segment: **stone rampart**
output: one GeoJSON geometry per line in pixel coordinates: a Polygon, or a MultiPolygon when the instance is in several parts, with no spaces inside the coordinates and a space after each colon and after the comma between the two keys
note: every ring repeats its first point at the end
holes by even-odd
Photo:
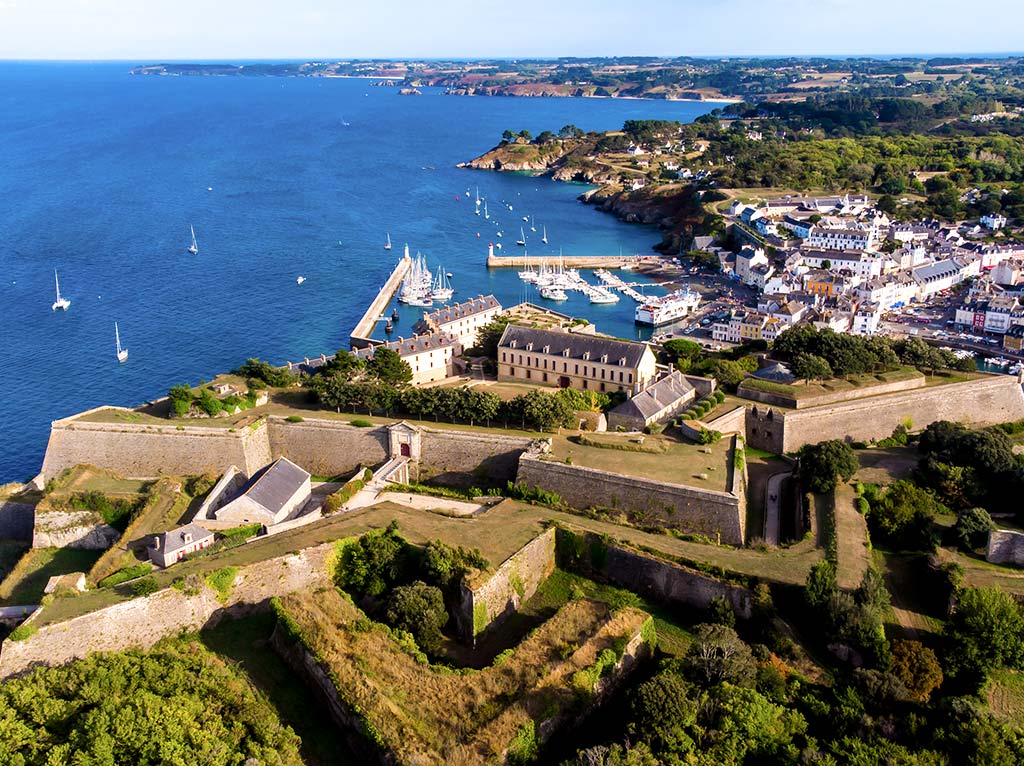
{"type": "Polygon", "coordinates": [[[239,430],[214,426],[204,427],[177,425],[144,425],[132,423],[97,423],[70,418],[53,422],[42,470],[42,478],[45,482],[77,464],[90,464],[129,477],[221,473],[233,464],[250,474],[270,462],[271,456],[266,423],[262,420],[239,430]]]}
{"type": "Polygon", "coordinates": [[[373,466],[383,464],[389,456],[387,427],[379,426],[362,428],[331,420],[308,418],[298,423],[290,423],[281,418],[269,418],[270,445],[274,456],[283,455],[315,476],[334,476],[352,473],[358,466],[373,466]]]}
{"type": "Polygon", "coordinates": [[[516,482],[556,493],[570,506],[580,509],[596,508],[620,510],[646,525],[654,524],[690,533],[698,533],[731,545],[742,545],[744,541],[744,523],[740,497],[731,493],[656,481],[635,476],[629,476],[547,460],[531,454],[524,454],[520,459],[516,482]]]}
{"type": "Polygon", "coordinates": [[[521,454],[531,445],[533,439],[496,433],[481,433],[451,430],[423,428],[421,433],[420,480],[429,480],[442,484],[461,486],[503,486],[507,481],[515,479],[521,454]]]}
{"type": "Polygon", "coordinates": [[[804,409],[852,401],[866,397],[919,389],[926,386],[926,378],[922,375],[910,379],[877,384],[870,387],[835,392],[817,396],[796,398],[782,394],[764,391],[740,384],[737,395],[746,399],[770,405],[796,409],[804,409]]]}
{"type": "Polygon", "coordinates": [[[1024,565],[1024,533],[1001,529],[989,531],[986,555],[986,560],[993,563],[1006,564],[1024,565]]]}
{"type": "Polygon", "coordinates": [[[844,403],[806,409],[785,411],[758,405],[749,410],[747,422],[747,442],[752,446],[778,453],[794,452],[805,444],[830,439],[849,441],[866,441],[885,438],[908,417],[917,430],[935,421],[946,420],[979,426],[1024,419],[1024,393],[1017,378],[1005,375],[992,375],[980,379],[861,399],[844,403]]]}
{"type": "Polygon", "coordinates": [[[737,616],[746,619],[752,615],[752,595],[748,588],[720,580],[692,569],[636,551],[592,533],[558,528],[556,541],[558,566],[590,578],[604,581],[650,597],[660,602],[707,609],[714,598],[723,596],[731,603],[737,616]]]}
{"type": "Polygon", "coordinates": [[[709,429],[716,430],[724,434],[735,433],[744,434],[746,426],[746,408],[743,406],[738,406],[728,412],[718,416],[711,420],[706,420],[705,424],[709,429]]]}
{"type": "Polygon", "coordinates": [[[454,616],[460,635],[467,640],[476,640],[483,633],[498,625],[508,616],[517,611],[522,603],[530,598],[555,569],[555,531],[552,527],[527,544],[501,564],[494,574],[484,581],[476,584],[462,586],[460,607],[454,616]]]}
{"type": "Polygon", "coordinates": [[[95,550],[108,550],[120,539],[121,534],[118,530],[103,522],[98,515],[90,511],[49,511],[36,513],[32,542],[32,548],[69,548],[95,550]]]}
{"type": "Polygon", "coordinates": [[[0,539],[9,539],[31,541],[33,537],[35,510],[34,505],[7,501],[0,503],[0,539]]]}
{"type": "Polygon", "coordinates": [[[0,649],[0,678],[5,678],[39,665],[59,665],[98,651],[119,651],[134,647],[147,649],[164,637],[184,631],[195,631],[215,624],[224,614],[241,615],[257,609],[266,609],[272,596],[329,583],[326,565],[334,544],[324,544],[301,552],[259,562],[239,570],[230,595],[223,604],[217,601],[213,592],[205,587],[193,596],[173,588],[167,588],[151,595],[116,604],[70,620],[41,627],[30,638],[20,641],[5,640],[0,649]]]}

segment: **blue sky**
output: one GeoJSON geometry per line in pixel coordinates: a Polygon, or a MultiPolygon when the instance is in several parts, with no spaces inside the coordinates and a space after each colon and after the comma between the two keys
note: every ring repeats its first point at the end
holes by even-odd
{"type": "Polygon", "coordinates": [[[486,57],[526,57],[576,55],[695,55],[860,54],[1002,52],[1024,49],[1024,1],[994,0],[974,4],[956,0],[633,0],[525,0],[488,3],[463,0],[285,0],[0,0],[0,58],[153,60],[209,58],[486,57]]]}

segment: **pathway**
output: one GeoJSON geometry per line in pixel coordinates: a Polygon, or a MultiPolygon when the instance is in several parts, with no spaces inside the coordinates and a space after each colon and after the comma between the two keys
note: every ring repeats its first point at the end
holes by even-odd
{"type": "Polygon", "coordinates": [[[851,590],[859,586],[868,567],[870,554],[866,518],[858,512],[854,504],[855,496],[853,488],[848,484],[841,484],[835,489],[834,502],[835,533],[837,540],[837,580],[840,588],[851,590]]]}
{"type": "Polygon", "coordinates": [[[764,538],[767,545],[778,546],[780,538],[780,508],[782,500],[781,490],[783,481],[792,475],[792,471],[774,474],[768,478],[767,483],[765,501],[766,511],[764,529],[764,538]]]}

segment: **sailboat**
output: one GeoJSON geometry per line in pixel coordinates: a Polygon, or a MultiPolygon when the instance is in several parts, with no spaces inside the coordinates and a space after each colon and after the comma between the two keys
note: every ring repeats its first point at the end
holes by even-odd
{"type": "Polygon", "coordinates": [[[117,359],[119,363],[124,363],[128,358],[128,349],[121,346],[117,322],[115,322],[115,335],[117,359]]]}
{"type": "Polygon", "coordinates": [[[386,237],[386,242],[383,249],[388,250],[388,251],[392,249],[392,244],[391,242],[389,232],[386,237]]]}
{"type": "Polygon", "coordinates": [[[488,220],[489,220],[490,217],[488,211],[486,201],[484,203],[484,218],[488,220]]]}
{"type": "Polygon", "coordinates": [[[525,246],[526,243],[525,238],[525,233],[522,227],[521,228],[521,236],[519,240],[517,240],[516,244],[521,246],[525,246]]]}
{"type": "Polygon", "coordinates": [[[534,220],[532,215],[530,218],[531,230],[531,232],[536,232],[536,230],[534,220]]]}
{"type": "Polygon", "coordinates": [[[59,286],[59,282],[56,269],[54,270],[56,294],[56,299],[52,306],[52,311],[61,310],[65,311],[71,306],[71,302],[69,299],[61,297],[59,286]]]}
{"type": "Polygon", "coordinates": [[[194,230],[194,226],[190,225],[191,237],[191,243],[188,249],[189,252],[193,254],[198,254],[198,247],[196,238],[194,230]]]}
{"type": "Polygon", "coordinates": [[[432,285],[429,297],[434,300],[445,302],[451,299],[454,291],[451,287],[448,276],[439,265],[436,279],[432,285]]]}
{"type": "Polygon", "coordinates": [[[542,240],[541,238],[542,243],[547,244],[548,240],[546,234],[546,226],[543,227],[543,233],[542,240]]]}

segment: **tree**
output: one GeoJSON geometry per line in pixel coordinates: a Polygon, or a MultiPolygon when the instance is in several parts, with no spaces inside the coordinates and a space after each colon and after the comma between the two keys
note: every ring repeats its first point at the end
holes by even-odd
{"type": "Polygon", "coordinates": [[[976,550],[986,544],[989,532],[997,528],[989,513],[983,508],[974,507],[962,510],[957,515],[957,519],[953,527],[953,533],[959,546],[968,551],[976,550]]]}
{"type": "Polygon", "coordinates": [[[648,743],[656,752],[668,752],[679,755],[692,751],[696,745],[690,733],[695,727],[697,706],[689,697],[689,685],[677,674],[663,671],[636,687],[630,696],[630,708],[632,721],[629,727],[631,734],[648,743]]]}
{"type": "Polygon", "coordinates": [[[366,367],[368,373],[382,383],[396,385],[407,383],[412,379],[412,372],[408,363],[404,361],[396,351],[383,347],[374,348],[373,356],[367,363],[366,367]]]}
{"type": "Polygon", "coordinates": [[[894,483],[872,502],[868,518],[872,536],[906,550],[931,549],[934,544],[931,529],[935,515],[945,510],[932,493],[907,480],[901,480],[894,483]]]}
{"type": "Polygon", "coordinates": [[[558,132],[558,136],[562,138],[572,138],[576,139],[580,138],[585,134],[582,130],[573,124],[569,124],[562,127],[558,132]]]}
{"type": "Polygon", "coordinates": [[[809,490],[816,493],[825,493],[834,490],[839,480],[848,481],[859,468],[859,460],[850,445],[838,440],[829,440],[814,444],[803,445],[798,453],[799,462],[798,471],[800,479],[809,490]]]}
{"type": "Polygon", "coordinates": [[[515,132],[509,129],[505,129],[502,134],[502,139],[504,142],[508,142],[512,141],[515,137],[515,132]]]}
{"type": "Polygon", "coordinates": [[[826,559],[819,562],[812,567],[808,575],[805,592],[807,602],[812,608],[819,609],[825,608],[832,596],[837,590],[837,577],[835,565],[830,561],[826,559]]]}
{"type": "Polygon", "coordinates": [[[408,545],[398,534],[397,523],[393,522],[388,528],[367,533],[357,540],[347,543],[341,553],[334,575],[336,585],[356,596],[380,596],[394,583],[401,580],[408,564],[408,545]]]}
{"type": "Polygon", "coordinates": [[[971,685],[981,686],[991,671],[1003,666],[1019,667],[1024,657],[1024,616],[1020,607],[1009,595],[994,587],[981,588],[965,588],[958,593],[954,611],[947,623],[945,633],[948,644],[946,666],[955,677],[971,685]]]}
{"type": "Polygon", "coordinates": [[[917,641],[898,639],[891,643],[892,671],[901,681],[913,698],[926,703],[932,691],[942,685],[943,677],[942,669],[933,650],[917,641]]]}
{"type": "Polygon", "coordinates": [[[192,388],[186,384],[181,384],[171,388],[168,395],[174,414],[179,417],[188,413],[191,408],[193,400],[192,388]]]}
{"type": "Polygon", "coordinates": [[[738,636],[733,628],[719,624],[703,624],[697,627],[696,637],[685,658],[685,665],[691,673],[711,685],[727,682],[739,685],[746,685],[752,683],[756,675],[756,668],[750,648],[738,636]]]}
{"type": "Polygon", "coordinates": [[[320,375],[331,374],[336,374],[347,380],[351,380],[356,374],[365,368],[365,363],[361,359],[351,352],[344,350],[338,350],[334,358],[330,360],[324,365],[320,371],[320,375]]]}
{"type": "Polygon", "coordinates": [[[498,315],[478,329],[475,344],[468,352],[476,356],[485,356],[492,360],[497,360],[497,351],[499,341],[510,321],[509,317],[502,315],[498,315]]]}
{"type": "Polygon", "coordinates": [[[526,129],[524,129],[519,132],[518,137],[528,141],[532,140],[532,135],[530,131],[526,129]]]}
{"type": "Polygon", "coordinates": [[[822,357],[813,354],[799,353],[793,359],[791,365],[791,370],[796,377],[804,379],[805,381],[816,380],[823,380],[832,377],[833,371],[827,360],[822,357]]]}
{"type": "Polygon", "coordinates": [[[443,641],[441,630],[448,621],[448,614],[445,608],[443,593],[439,588],[428,585],[422,581],[416,581],[409,585],[396,587],[389,598],[386,614],[386,620],[393,628],[406,631],[413,635],[421,649],[428,653],[436,653],[440,648],[443,641]]]}

